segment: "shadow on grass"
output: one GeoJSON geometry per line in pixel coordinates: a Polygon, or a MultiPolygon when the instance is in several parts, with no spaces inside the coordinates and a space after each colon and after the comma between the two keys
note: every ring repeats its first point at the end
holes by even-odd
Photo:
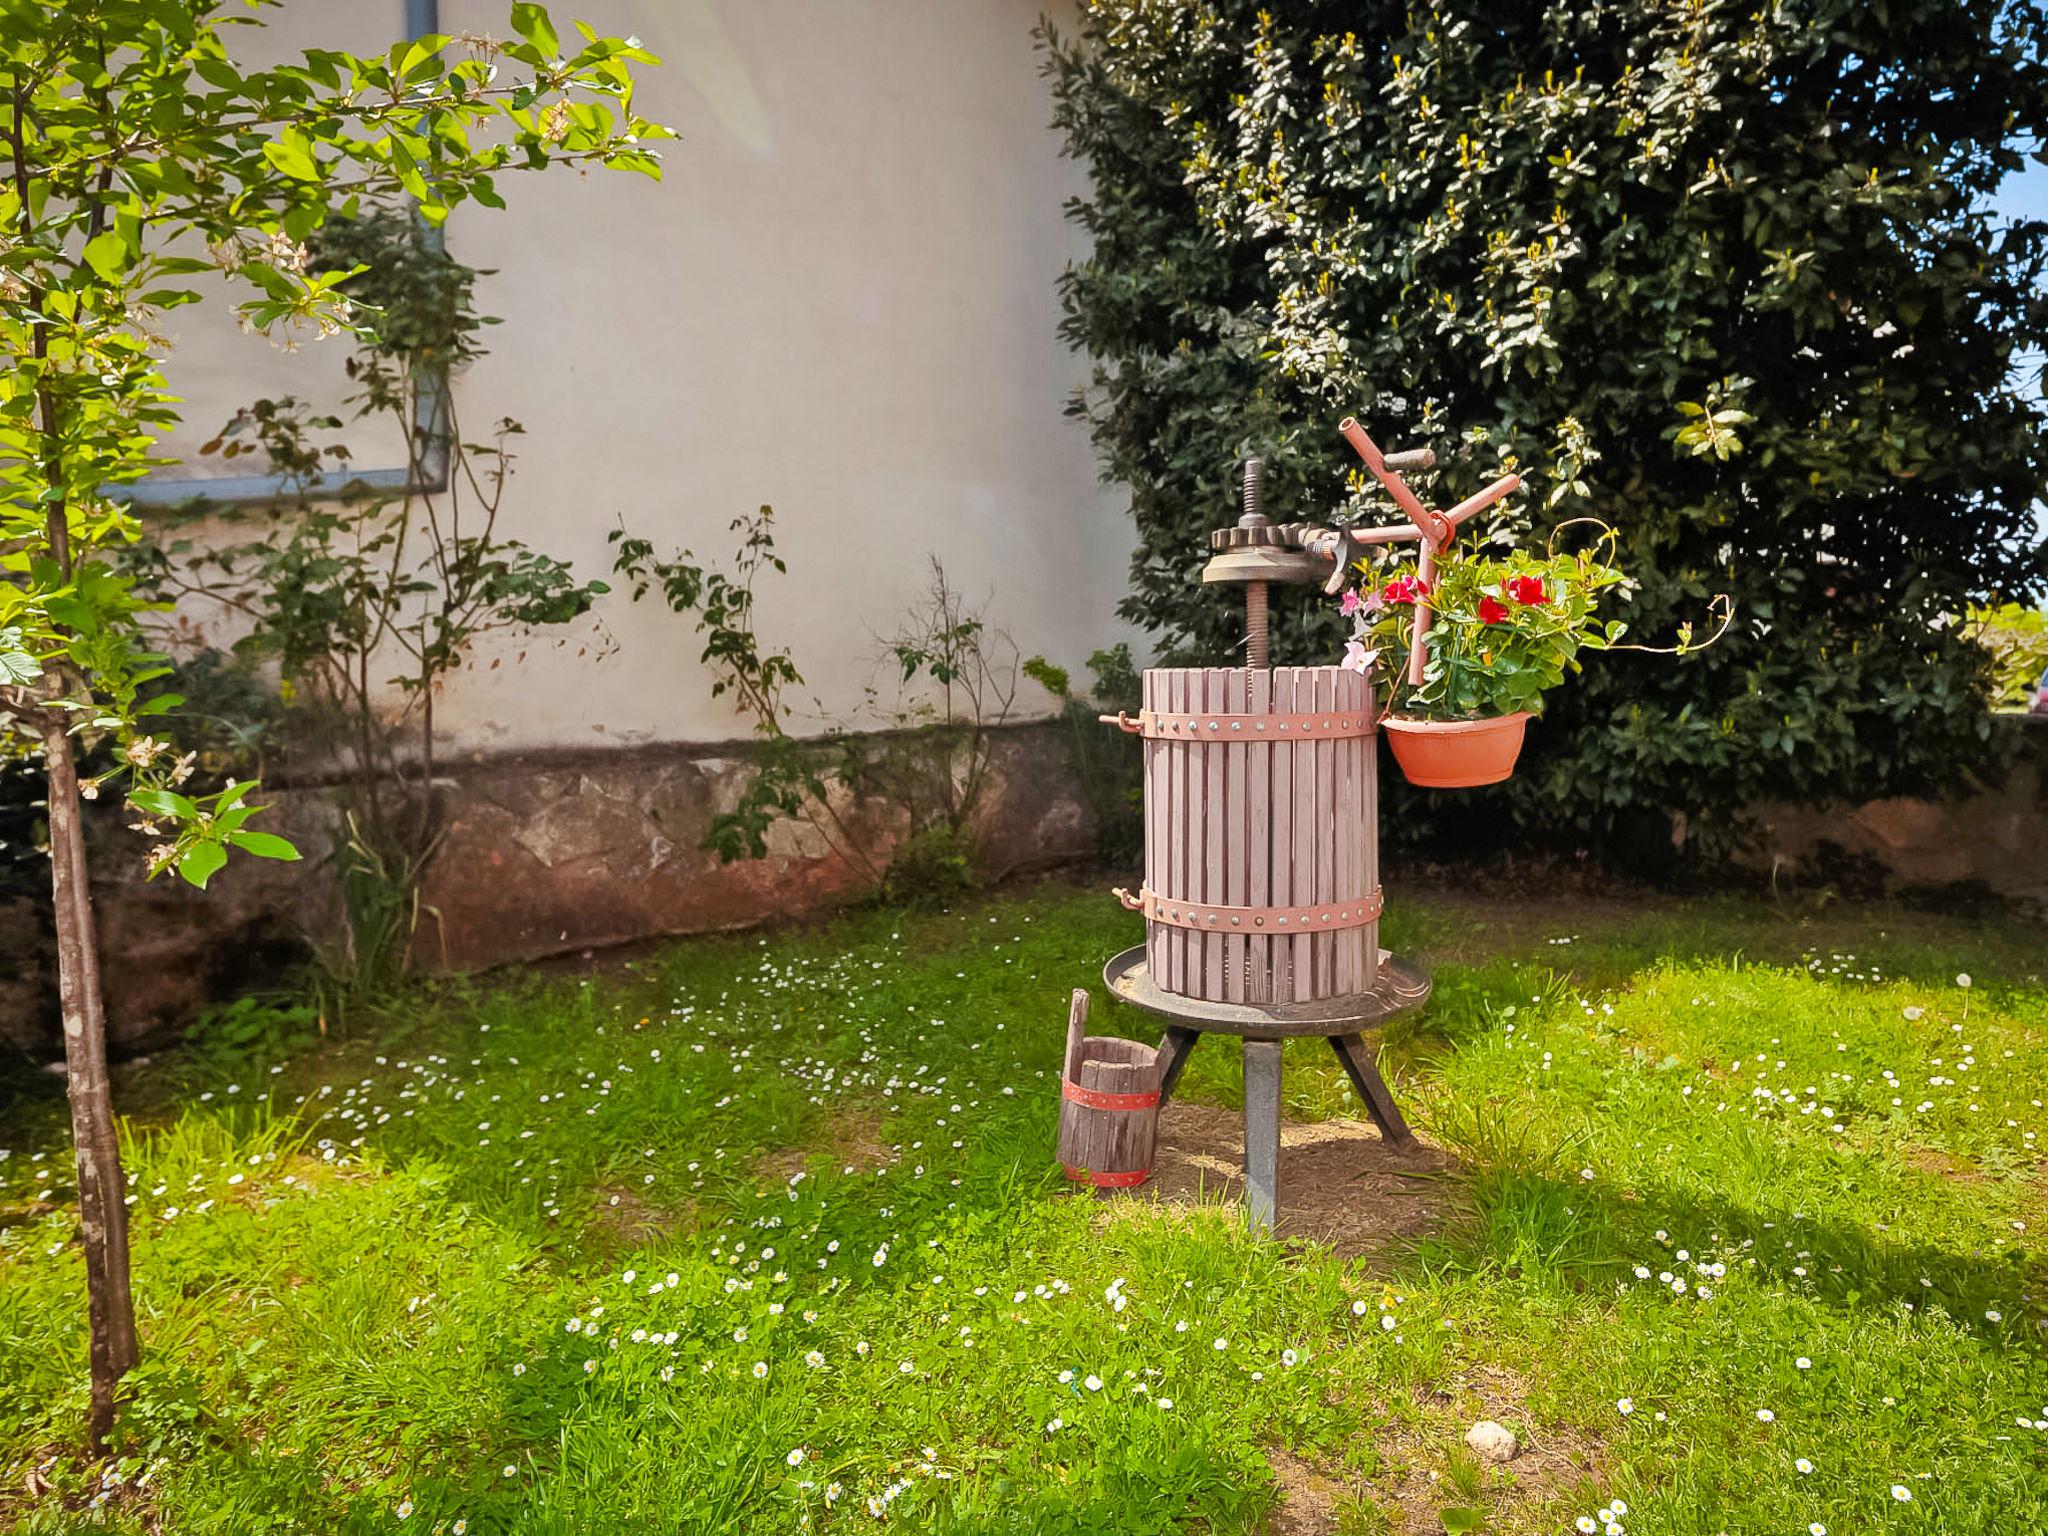
{"type": "Polygon", "coordinates": [[[1456,1215],[1441,1234],[1418,1245],[1416,1260],[1435,1268],[1499,1274],[1586,1291],[1634,1281],[1636,1265],[1721,1289],[1725,1283],[1694,1268],[1702,1262],[1723,1262],[1736,1284],[1775,1286],[1841,1312],[1881,1312],[1904,1303],[1920,1313],[1939,1309],[1996,1349],[2031,1348],[2030,1337],[1986,1320],[1989,1311],[2012,1317],[2019,1297],[2048,1280],[2048,1271],[2021,1252],[1998,1258],[1923,1244],[1895,1243],[1865,1224],[1817,1218],[1797,1210],[1702,1197],[1697,1189],[1655,1184],[1625,1190],[1542,1171],[1490,1166],[1473,1171],[1456,1215]]]}

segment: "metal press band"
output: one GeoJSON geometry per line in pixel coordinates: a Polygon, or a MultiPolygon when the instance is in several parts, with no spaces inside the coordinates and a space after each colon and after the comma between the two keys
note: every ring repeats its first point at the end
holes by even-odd
{"type": "Polygon", "coordinates": [[[1383,911],[1383,891],[1379,889],[1347,901],[1285,907],[1216,905],[1163,897],[1143,886],[1135,897],[1121,887],[1114,892],[1128,910],[1141,911],[1147,920],[1204,932],[1304,933],[1333,931],[1367,925],[1377,920],[1383,911]]]}
{"type": "Polygon", "coordinates": [[[1369,710],[1337,713],[1250,714],[1176,713],[1145,709],[1135,718],[1125,712],[1099,717],[1106,723],[1116,724],[1125,731],[1152,739],[1206,740],[1285,739],[1331,740],[1372,735],[1373,723],[1369,710]]]}

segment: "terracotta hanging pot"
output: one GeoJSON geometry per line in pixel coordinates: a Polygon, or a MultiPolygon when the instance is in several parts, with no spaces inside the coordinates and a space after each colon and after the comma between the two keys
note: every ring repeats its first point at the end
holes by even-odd
{"type": "Polygon", "coordinates": [[[1472,720],[1440,721],[1387,717],[1380,722],[1398,763],[1408,781],[1420,787],[1445,788],[1473,787],[1501,782],[1510,777],[1523,743],[1529,712],[1472,720]]]}

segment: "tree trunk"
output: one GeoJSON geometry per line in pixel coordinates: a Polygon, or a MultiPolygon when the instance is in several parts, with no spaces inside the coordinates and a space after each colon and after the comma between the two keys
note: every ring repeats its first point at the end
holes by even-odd
{"type": "MultiPolygon", "coordinates": [[[[45,708],[42,727],[48,782],[48,812],[61,1013],[76,1159],[80,1230],[85,1252],[90,1318],[91,1406],[88,1433],[94,1451],[103,1450],[113,1424],[118,1382],[138,1361],[138,1348],[131,1290],[125,1182],[114,1119],[107,1059],[105,1021],[76,767],[63,717],[53,708],[45,708]]],[[[49,694],[59,696],[62,686],[52,677],[49,694]]]]}

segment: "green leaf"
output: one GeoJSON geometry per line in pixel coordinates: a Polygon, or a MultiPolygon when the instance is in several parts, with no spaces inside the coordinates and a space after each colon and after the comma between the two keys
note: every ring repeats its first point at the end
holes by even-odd
{"type": "Polygon", "coordinates": [[[519,3],[512,6],[511,19],[513,29],[551,59],[560,53],[558,37],[544,6],[531,3],[519,3]]]}
{"type": "Polygon", "coordinates": [[[167,790],[148,788],[138,788],[130,791],[128,798],[130,802],[148,814],[190,822],[198,816],[197,806],[191,799],[167,790]]]}
{"type": "Polygon", "coordinates": [[[116,284],[121,282],[126,273],[130,258],[130,249],[127,242],[116,230],[105,230],[85,245],[83,255],[88,265],[106,282],[116,284]]]}
{"type": "Polygon", "coordinates": [[[310,142],[304,133],[294,130],[287,131],[264,143],[262,151],[264,158],[286,176],[303,181],[313,182],[321,179],[320,167],[311,152],[310,142]]]}
{"type": "Polygon", "coordinates": [[[235,831],[227,839],[234,847],[259,858],[287,861],[299,861],[302,856],[295,846],[283,837],[259,831],[235,831]]]}
{"type": "Polygon", "coordinates": [[[42,668],[35,656],[23,648],[23,636],[18,629],[0,629],[0,682],[19,684],[33,683],[41,676],[42,668]]]}
{"type": "MultiPolygon", "coordinates": [[[[403,80],[412,81],[422,65],[433,61],[450,40],[447,36],[439,34],[428,34],[413,40],[404,52],[397,72],[403,80]]],[[[440,72],[430,67],[425,73],[430,75],[440,72]]]]}
{"type": "Polygon", "coordinates": [[[227,854],[218,844],[208,840],[194,844],[179,860],[177,867],[179,875],[194,887],[204,889],[210,877],[226,864],[227,854]]]}
{"type": "Polygon", "coordinates": [[[1447,1536],[1461,1536],[1482,1531],[1485,1525],[1486,1515],[1483,1509],[1471,1507],[1452,1507],[1440,1510],[1440,1519],[1447,1536]]]}
{"type": "Polygon", "coordinates": [[[193,70],[206,82],[222,90],[235,91],[242,88],[243,82],[240,73],[224,60],[216,57],[202,56],[194,61],[193,70]]]}

